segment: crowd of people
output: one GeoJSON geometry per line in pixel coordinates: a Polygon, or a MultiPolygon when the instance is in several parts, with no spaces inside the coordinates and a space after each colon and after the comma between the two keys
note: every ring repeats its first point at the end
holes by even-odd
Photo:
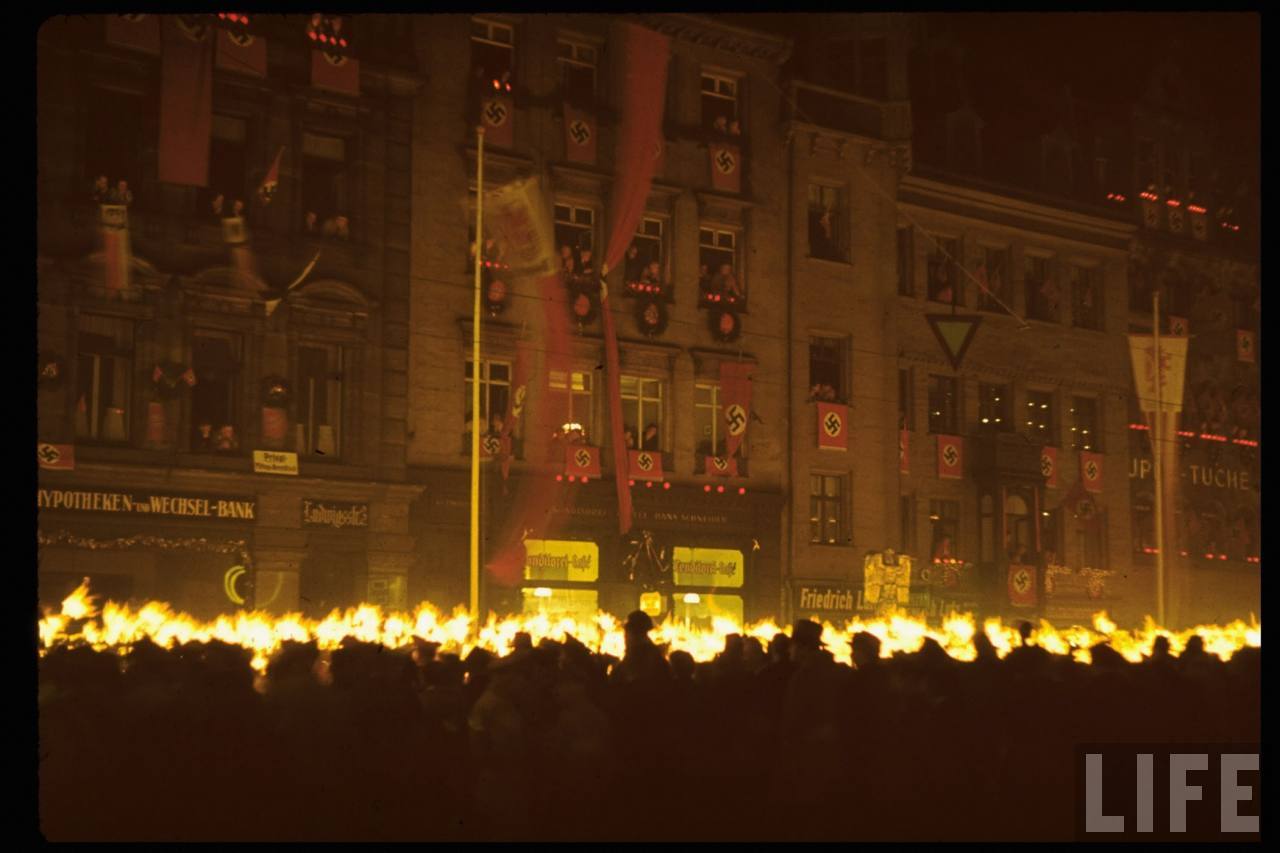
{"type": "Polygon", "coordinates": [[[477,648],[462,658],[424,641],[405,651],[350,641],[328,654],[309,644],[287,644],[256,677],[247,650],[215,642],[164,649],[144,641],[125,654],[59,647],[40,659],[40,826],[49,839],[471,840],[476,839],[1067,839],[1075,832],[1077,745],[1101,742],[1257,743],[1260,736],[1260,649],[1244,649],[1223,663],[1195,638],[1176,658],[1160,643],[1143,663],[1131,664],[1107,647],[1095,647],[1091,665],[1049,654],[1028,640],[1000,660],[980,632],[975,662],[957,662],[930,640],[916,653],[883,658],[874,635],[855,635],[852,666],[836,662],[821,642],[821,626],[802,621],[764,646],[753,638],[730,635],[715,660],[703,663],[652,643],[650,618],[638,610],[626,619],[626,653],[619,661],[579,643],[517,636],[513,652],[501,658],[477,648]]]}

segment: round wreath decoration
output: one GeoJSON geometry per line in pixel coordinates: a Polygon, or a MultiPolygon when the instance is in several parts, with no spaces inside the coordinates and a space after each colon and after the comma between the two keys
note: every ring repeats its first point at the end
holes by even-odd
{"type": "Polygon", "coordinates": [[[656,299],[650,298],[637,301],[634,311],[635,320],[640,331],[647,336],[652,337],[660,336],[666,330],[669,320],[668,312],[664,304],[656,299]]]}
{"type": "Polygon", "coordinates": [[[58,354],[50,352],[40,353],[37,370],[38,386],[43,389],[50,390],[55,390],[64,384],[66,375],[66,368],[64,359],[58,354]]]}
{"type": "Polygon", "coordinates": [[[741,321],[737,312],[727,308],[716,308],[708,311],[708,321],[710,330],[713,336],[719,341],[727,343],[737,340],[741,332],[741,321]]]}

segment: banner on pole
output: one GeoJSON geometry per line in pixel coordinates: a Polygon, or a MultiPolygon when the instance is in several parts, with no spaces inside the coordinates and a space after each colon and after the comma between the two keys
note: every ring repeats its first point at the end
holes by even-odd
{"type": "MultiPolygon", "coordinates": [[[[1164,412],[1180,412],[1182,407],[1188,337],[1168,337],[1160,340],[1159,397],[1164,412]]],[[[1139,405],[1142,411],[1151,412],[1157,409],[1157,376],[1154,339],[1151,335],[1131,334],[1129,338],[1130,353],[1139,405]]]]}

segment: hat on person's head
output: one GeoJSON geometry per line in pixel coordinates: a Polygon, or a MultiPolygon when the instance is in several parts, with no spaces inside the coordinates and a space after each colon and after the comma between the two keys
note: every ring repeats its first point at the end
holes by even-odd
{"type": "Polygon", "coordinates": [[[878,659],[881,645],[880,639],[873,634],[863,631],[855,634],[852,638],[851,645],[852,650],[856,656],[862,653],[868,659],[878,659]]]}
{"type": "Polygon", "coordinates": [[[654,624],[652,619],[646,612],[639,610],[631,612],[627,617],[624,624],[624,631],[629,632],[644,633],[646,634],[654,629],[654,624]]]}
{"type": "Polygon", "coordinates": [[[806,620],[798,620],[794,623],[791,636],[792,642],[798,645],[813,648],[819,648],[823,646],[821,639],[822,633],[822,626],[817,622],[805,619],[806,620]]]}

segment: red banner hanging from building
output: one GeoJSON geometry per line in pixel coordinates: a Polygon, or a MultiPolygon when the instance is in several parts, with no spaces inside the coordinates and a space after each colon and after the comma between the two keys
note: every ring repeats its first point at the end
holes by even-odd
{"type": "Polygon", "coordinates": [[[640,480],[662,481],[664,477],[663,460],[662,454],[656,451],[630,450],[628,454],[629,460],[629,479],[640,480]]]}
{"type": "Polygon", "coordinates": [[[1042,447],[1040,462],[1041,471],[1045,478],[1045,485],[1049,488],[1059,488],[1058,448],[1049,446],[1042,447]]]}
{"type": "Polygon", "coordinates": [[[266,39],[240,29],[226,29],[220,28],[217,34],[216,67],[230,71],[265,78],[267,73],[267,52],[266,39]]]}
{"type": "MultiPolygon", "coordinates": [[[[653,141],[660,138],[663,113],[670,42],[666,36],[645,27],[624,22],[620,41],[622,66],[625,70],[622,104],[622,117],[618,132],[615,161],[619,172],[611,195],[610,216],[611,229],[601,273],[602,277],[621,262],[632,240],[649,195],[655,162],[652,156],[653,141]]],[[[623,431],[617,335],[608,296],[608,288],[601,286],[600,309],[604,334],[611,431],[614,454],[620,533],[629,532],[632,521],[631,494],[621,475],[628,463],[623,431]]]]}
{"type": "Polygon", "coordinates": [[[1081,481],[1086,491],[1097,494],[1103,493],[1103,454],[1086,451],[1080,451],[1080,471],[1081,481]]]}
{"type": "Polygon", "coordinates": [[[751,380],[751,365],[743,362],[726,361],[720,363],[720,399],[725,437],[725,456],[734,457],[745,438],[750,418],[752,389],[751,380]]]}
{"type": "Polygon", "coordinates": [[[481,123],[485,130],[485,144],[508,149],[514,147],[514,105],[510,97],[496,90],[484,92],[481,96],[480,109],[481,123]]]}
{"type": "Polygon", "coordinates": [[[584,110],[577,108],[566,102],[563,107],[563,120],[565,135],[566,161],[590,165],[595,165],[597,160],[597,125],[594,115],[584,110]]]}
{"type": "Polygon", "coordinates": [[[1034,607],[1037,599],[1036,584],[1036,566],[1029,565],[1010,564],[1008,570],[1008,582],[1009,600],[1011,605],[1022,607],[1034,607]]]}
{"type": "Polygon", "coordinates": [[[945,435],[937,435],[938,464],[938,478],[961,479],[963,475],[963,439],[957,436],[945,435]]]}
{"type": "Polygon", "coordinates": [[[818,426],[818,447],[824,449],[847,450],[848,406],[841,404],[817,402],[818,426]]]}
{"type": "Polygon", "coordinates": [[[584,445],[571,445],[566,447],[565,460],[565,475],[586,478],[599,478],[601,474],[601,468],[599,448],[594,446],[584,445]]]}
{"type": "Polygon", "coordinates": [[[724,143],[711,142],[708,146],[712,188],[724,192],[737,193],[741,192],[741,154],[738,146],[724,143]]]}
{"type": "Polygon", "coordinates": [[[737,458],[714,456],[706,456],[704,461],[705,463],[705,470],[707,474],[718,476],[738,476],[737,458]]]}
{"type": "Polygon", "coordinates": [[[360,76],[358,60],[342,54],[324,50],[312,50],[311,85],[316,88],[353,96],[360,96],[360,76]]]}
{"type": "Polygon", "coordinates": [[[182,16],[166,16],[162,27],[163,43],[161,70],[158,168],[159,181],[190,186],[207,187],[212,131],[212,98],[213,58],[211,26],[201,23],[191,23],[182,16]]]}
{"type": "Polygon", "coordinates": [[[128,15],[106,15],[106,41],[115,46],[142,51],[157,55],[160,53],[160,19],[157,15],[132,14],[128,15]]]}
{"type": "Polygon", "coordinates": [[[52,470],[74,470],[75,466],[74,459],[74,445],[66,444],[37,443],[37,456],[39,467],[52,470]]]}

